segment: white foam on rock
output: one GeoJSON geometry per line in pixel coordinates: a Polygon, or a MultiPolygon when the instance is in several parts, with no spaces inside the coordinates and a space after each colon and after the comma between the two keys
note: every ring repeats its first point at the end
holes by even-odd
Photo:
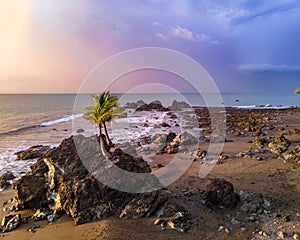
{"type": "Polygon", "coordinates": [[[253,105],[237,106],[232,106],[233,108],[244,109],[286,109],[295,107],[293,106],[275,106],[268,104],[264,105],[253,105]]]}
{"type": "MultiPolygon", "coordinates": [[[[26,150],[29,146],[19,146],[19,147],[12,149],[10,149],[2,153],[0,153],[0,176],[7,172],[11,172],[17,178],[13,180],[17,180],[28,172],[31,171],[30,166],[34,164],[37,160],[38,159],[22,160],[16,160],[16,155],[14,154],[20,151],[26,150]]],[[[51,145],[50,147],[52,148],[58,145],[51,145]]]]}

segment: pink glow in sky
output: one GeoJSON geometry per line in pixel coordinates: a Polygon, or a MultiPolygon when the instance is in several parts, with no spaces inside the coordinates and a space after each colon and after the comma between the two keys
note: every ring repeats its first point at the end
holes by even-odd
{"type": "MultiPolygon", "coordinates": [[[[100,62],[119,52],[139,47],[164,47],[183,52],[198,61],[213,77],[221,91],[226,91],[292,91],[299,86],[300,72],[300,36],[298,22],[300,22],[300,2],[296,0],[264,0],[258,1],[248,0],[242,1],[230,0],[226,1],[188,0],[131,0],[125,1],[117,0],[103,1],[89,0],[83,1],[63,0],[0,0],[0,93],[64,93],[77,92],[87,74],[100,62]]],[[[183,91],[189,91],[188,87],[171,74],[170,75],[146,72],[124,77],[113,86],[113,91],[122,92],[122,85],[127,87],[136,82],[138,78],[143,78],[145,82],[155,77],[156,81],[163,77],[166,82],[176,82],[183,91]]]]}

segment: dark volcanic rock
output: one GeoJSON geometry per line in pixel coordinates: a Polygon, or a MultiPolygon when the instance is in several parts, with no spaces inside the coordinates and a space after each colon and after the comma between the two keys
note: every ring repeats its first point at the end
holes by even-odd
{"type": "MultiPolygon", "coordinates": [[[[18,181],[14,184],[15,196],[15,209],[29,208],[36,209],[49,209],[53,212],[58,212],[62,211],[66,213],[74,219],[75,224],[82,224],[87,222],[112,216],[117,216],[130,218],[149,217],[166,204],[169,200],[167,196],[163,190],[159,190],[148,193],[133,193],[120,191],[109,187],[97,180],[95,176],[104,176],[114,182],[125,182],[118,172],[113,171],[108,173],[107,168],[103,166],[105,161],[101,156],[98,144],[92,144],[92,138],[85,138],[82,134],[65,140],[56,148],[49,151],[32,166],[32,171],[18,181]],[[78,152],[84,151],[85,155],[79,157],[78,152]],[[74,140],[77,143],[75,148],[74,140]]],[[[116,148],[111,152],[113,156],[111,162],[120,169],[130,172],[139,173],[150,173],[152,168],[141,158],[133,157],[127,154],[120,149],[116,148]]],[[[159,182],[156,178],[149,174],[147,181],[142,182],[143,178],[124,184],[145,184],[145,182],[157,189],[159,182]]],[[[43,217],[50,216],[48,211],[43,217]]],[[[44,210],[37,213],[38,218],[40,214],[44,210]]],[[[111,164],[107,167],[111,168],[111,164]]]]}
{"type": "Polygon", "coordinates": [[[169,127],[167,128],[171,127],[168,123],[164,122],[160,125],[163,127],[169,127]]]}
{"type": "Polygon", "coordinates": [[[85,131],[85,130],[81,128],[78,128],[80,129],[76,129],[78,130],[75,132],[80,133],[86,132],[85,131]]]}
{"type": "Polygon", "coordinates": [[[141,106],[146,104],[143,100],[139,100],[136,102],[130,102],[126,103],[126,106],[125,104],[124,108],[129,109],[136,109],[141,106]]]}
{"type": "Polygon", "coordinates": [[[205,194],[208,201],[209,202],[215,205],[216,205],[227,208],[234,208],[239,200],[239,195],[234,192],[234,188],[232,184],[229,182],[223,179],[215,179],[207,186],[205,194]]]}
{"type": "Polygon", "coordinates": [[[166,138],[166,143],[171,143],[176,136],[176,133],[172,132],[168,133],[168,134],[166,138]]]}
{"type": "Polygon", "coordinates": [[[132,199],[131,202],[126,205],[123,209],[119,217],[122,218],[132,218],[149,217],[151,216],[159,209],[169,200],[166,196],[162,195],[157,191],[155,191],[150,193],[146,193],[132,199]]]}
{"type": "Polygon", "coordinates": [[[24,208],[30,208],[35,209],[40,208],[40,203],[46,201],[46,194],[47,190],[45,174],[49,170],[43,160],[41,160],[31,166],[32,171],[28,173],[20,179],[15,183],[13,184],[13,188],[17,197],[17,203],[12,208],[16,210],[24,208]]]}
{"type": "Polygon", "coordinates": [[[5,189],[10,187],[10,182],[8,181],[15,179],[15,177],[11,172],[7,172],[5,173],[1,176],[0,177],[0,188],[1,188],[5,189]]]}
{"type": "Polygon", "coordinates": [[[265,214],[267,213],[274,212],[280,208],[284,204],[280,201],[272,198],[268,196],[263,196],[262,194],[248,191],[240,191],[239,194],[241,201],[240,211],[243,213],[250,214],[248,215],[255,214],[265,214]]]}
{"type": "Polygon", "coordinates": [[[164,111],[170,111],[170,109],[168,108],[163,107],[163,105],[158,101],[154,101],[148,104],[144,104],[140,106],[135,110],[138,111],[149,111],[153,110],[164,111]]]}
{"type": "Polygon", "coordinates": [[[159,225],[164,229],[167,227],[181,232],[185,232],[189,230],[196,222],[195,221],[192,217],[185,209],[178,205],[173,203],[167,202],[160,210],[158,214],[159,218],[154,221],[154,225],[159,225]]]}
{"type": "Polygon", "coordinates": [[[176,100],[175,99],[172,103],[170,108],[174,111],[179,111],[183,109],[184,108],[191,108],[191,106],[187,103],[183,101],[179,101],[179,102],[176,100]]]}
{"type": "Polygon", "coordinates": [[[8,215],[4,217],[1,223],[2,231],[5,232],[9,232],[19,227],[21,223],[22,219],[20,214],[16,214],[18,215],[8,215]]]}
{"type": "Polygon", "coordinates": [[[21,151],[14,154],[17,155],[17,160],[25,160],[38,158],[44,155],[50,148],[50,146],[36,145],[37,146],[33,146],[23,151],[21,151]]]}

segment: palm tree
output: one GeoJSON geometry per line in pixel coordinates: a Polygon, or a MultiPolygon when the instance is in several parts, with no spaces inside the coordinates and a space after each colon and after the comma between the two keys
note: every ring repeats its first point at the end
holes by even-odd
{"type": "MultiPolygon", "coordinates": [[[[122,111],[121,110],[119,107],[119,99],[115,96],[110,95],[110,92],[108,91],[106,96],[105,101],[109,101],[112,106],[113,110],[112,114],[107,118],[106,122],[110,122],[111,121],[113,116],[118,114],[122,111]]],[[[105,135],[107,144],[110,146],[114,145],[113,144],[110,138],[107,129],[106,124],[104,121],[103,126],[105,135]]]]}
{"type": "Polygon", "coordinates": [[[295,94],[300,94],[300,88],[299,88],[295,90],[294,93],[295,94]]]}
{"type": "Polygon", "coordinates": [[[114,108],[118,106],[118,102],[119,103],[117,98],[113,96],[111,96],[109,91],[105,92],[100,93],[102,94],[97,94],[93,96],[94,101],[92,105],[86,108],[85,111],[84,118],[97,124],[100,136],[100,145],[101,151],[104,156],[106,159],[110,159],[111,157],[110,153],[105,149],[105,147],[102,136],[102,126],[104,127],[106,138],[107,144],[109,144],[110,140],[108,136],[107,130],[105,124],[105,122],[111,120],[113,115],[114,109],[114,108]]]}

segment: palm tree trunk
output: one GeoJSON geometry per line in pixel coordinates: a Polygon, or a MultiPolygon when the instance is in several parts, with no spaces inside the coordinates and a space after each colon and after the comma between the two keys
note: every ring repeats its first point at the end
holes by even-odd
{"type": "Polygon", "coordinates": [[[100,137],[100,148],[102,153],[104,157],[108,160],[112,157],[105,148],[102,136],[102,128],[101,124],[98,125],[100,137]]]}
{"type": "Polygon", "coordinates": [[[108,132],[106,126],[106,125],[107,124],[103,123],[104,130],[107,144],[110,146],[114,145],[113,144],[110,138],[109,137],[108,132]]]}

